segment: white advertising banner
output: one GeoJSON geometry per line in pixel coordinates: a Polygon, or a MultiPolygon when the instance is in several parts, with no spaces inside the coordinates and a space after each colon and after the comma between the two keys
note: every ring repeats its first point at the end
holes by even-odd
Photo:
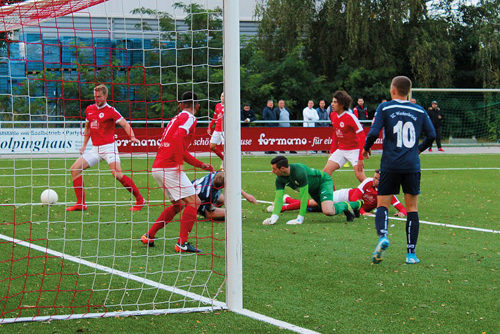
{"type": "MultiPolygon", "coordinates": [[[[15,154],[60,153],[78,153],[83,143],[82,129],[78,128],[65,129],[53,128],[16,128],[10,129],[0,128],[0,154],[15,154]]],[[[91,148],[91,141],[88,147],[91,148]]]]}

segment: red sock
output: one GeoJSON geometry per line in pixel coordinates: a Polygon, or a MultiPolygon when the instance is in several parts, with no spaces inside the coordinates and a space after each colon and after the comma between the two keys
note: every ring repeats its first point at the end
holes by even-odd
{"type": "Polygon", "coordinates": [[[138,189],[132,179],[125,175],[124,174],[121,180],[119,180],[126,189],[133,194],[138,202],[142,202],[144,200],[138,189]]]}
{"type": "Polygon", "coordinates": [[[182,244],[188,240],[188,236],[192,229],[196,219],[197,213],[197,208],[191,205],[187,205],[185,208],[181,218],[180,234],[179,239],[179,244],[182,244]]]}
{"type": "Polygon", "coordinates": [[[285,201],[285,203],[290,204],[294,202],[295,201],[297,201],[297,199],[295,199],[289,196],[286,196],[285,199],[284,203],[285,201]]]}
{"type": "Polygon", "coordinates": [[[148,234],[150,238],[154,238],[155,234],[173,219],[178,212],[178,207],[171,205],[163,210],[163,211],[151,228],[149,229],[148,234]]]}
{"type": "Polygon", "coordinates": [[[212,151],[222,160],[224,160],[224,156],[222,152],[218,149],[216,148],[212,151]]]}
{"type": "Polygon", "coordinates": [[[77,200],[77,204],[85,204],[85,197],[84,184],[82,174],[75,179],[73,180],[73,184],[75,193],[77,200]]]}
{"type": "Polygon", "coordinates": [[[287,211],[296,210],[300,209],[300,200],[298,200],[292,199],[291,203],[287,204],[289,205],[285,205],[282,207],[282,211],[287,211]]]}

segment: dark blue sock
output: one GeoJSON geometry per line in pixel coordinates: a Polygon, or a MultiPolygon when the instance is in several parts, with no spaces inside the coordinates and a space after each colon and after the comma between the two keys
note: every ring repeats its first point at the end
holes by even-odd
{"type": "Polygon", "coordinates": [[[388,209],[385,207],[381,206],[377,208],[375,219],[375,224],[377,232],[377,234],[381,237],[386,237],[388,232],[387,233],[388,227],[388,209]]]}
{"type": "Polygon", "coordinates": [[[418,238],[419,230],[419,221],[418,212],[408,212],[407,215],[406,229],[407,241],[407,253],[415,253],[415,250],[418,238]]]}

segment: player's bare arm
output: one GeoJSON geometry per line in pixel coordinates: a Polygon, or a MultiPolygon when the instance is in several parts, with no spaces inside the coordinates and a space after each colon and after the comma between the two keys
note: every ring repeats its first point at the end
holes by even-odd
{"type": "Polygon", "coordinates": [[[249,202],[255,204],[257,204],[257,202],[256,198],[252,195],[247,193],[243,190],[241,190],[241,195],[249,202]]]}
{"type": "Polygon", "coordinates": [[[123,118],[117,123],[125,130],[125,131],[129,137],[132,143],[139,143],[139,140],[136,138],[132,128],[128,122],[123,118]]]}

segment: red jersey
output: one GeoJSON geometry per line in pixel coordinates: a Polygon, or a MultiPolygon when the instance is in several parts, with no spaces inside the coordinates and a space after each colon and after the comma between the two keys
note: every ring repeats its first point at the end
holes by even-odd
{"type": "Polygon", "coordinates": [[[360,148],[365,144],[360,142],[359,134],[364,133],[363,128],[361,124],[354,114],[348,112],[344,112],[340,115],[334,112],[331,112],[330,117],[333,126],[332,145],[332,154],[335,149],[348,150],[352,150],[360,148]]]}
{"type": "Polygon", "coordinates": [[[215,107],[214,117],[213,117],[209,126],[210,130],[212,128],[214,123],[215,123],[215,127],[214,131],[224,132],[224,105],[220,103],[217,103],[215,107]]]}
{"type": "MultiPolygon", "coordinates": [[[[364,203],[360,211],[362,213],[371,211],[377,207],[377,197],[378,193],[376,189],[373,184],[373,178],[366,178],[358,187],[349,190],[349,201],[356,201],[362,199],[364,203]]],[[[403,212],[406,216],[406,210],[402,204],[399,201],[396,196],[393,195],[391,203],[397,210],[403,212]]]]}
{"type": "Polygon", "coordinates": [[[203,164],[197,160],[188,153],[187,150],[191,144],[194,134],[195,129],[197,124],[197,120],[195,116],[189,112],[184,110],[172,119],[171,119],[163,133],[157,154],[154,162],[152,168],[170,168],[179,166],[184,159],[194,166],[203,164]],[[194,164],[189,157],[190,157],[200,163],[198,164],[194,164]]]}
{"type": "Polygon", "coordinates": [[[117,110],[106,103],[103,107],[99,107],[95,104],[91,105],[86,108],[86,118],[89,123],[90,137],[94,146],[99,146],[114,143],[115,126],[122,118],[121,114],[117,110]]]}

